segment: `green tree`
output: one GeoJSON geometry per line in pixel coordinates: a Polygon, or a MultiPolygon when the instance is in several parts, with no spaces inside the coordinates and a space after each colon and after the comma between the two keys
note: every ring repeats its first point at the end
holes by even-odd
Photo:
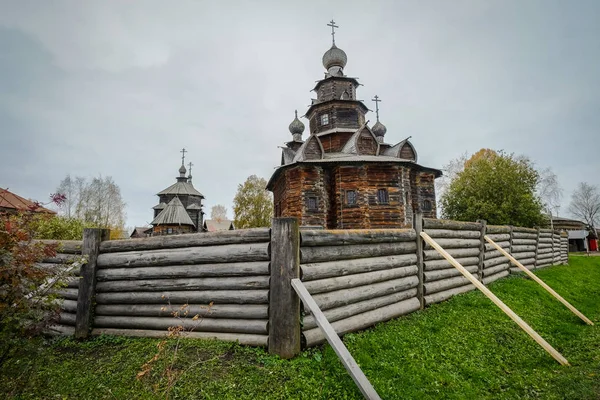
{"type": "Polygon", "coordinates": [[[251,175],[244,183],[238,185],[238,189],[233,201],[234,221],[236,229],[259,227],[266,227],[270,226],[273,215],[273,202],[271,193],[265,189],[267,183],[264,178],[260,178],[255,175],[251,175]]]}
{"type": "Polygon", "coordinates": [[[523,226],[530,227],[542,224],[544,220],[542,213],[542,203],[536,193],[536,187],[539,181],[539,175],[529,159],[487,149],[482,149],[465,162],[464,170],[456,175],[455,179],[451,181],[446,192],[441,197],[442,214],[444,218],[467,221],[474,221],[478,219],[486,219],[490,224],[523,226]]]}
{"type": "Polygon", "coordinates": [[[38,215],[32,222],[32,224],[36,239],[70,240],[82,240],[84,228],[94,228],[96,226],[75,218],[70,218],[57,215],[38,215]]]}

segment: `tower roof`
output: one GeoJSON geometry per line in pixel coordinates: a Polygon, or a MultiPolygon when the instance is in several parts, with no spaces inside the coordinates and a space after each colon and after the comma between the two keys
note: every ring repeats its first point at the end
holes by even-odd
{"type": "Polygon", "coordinates": [[[188,225],[195,226],[193,222],[178,197],[174,197],[162,211],[158,215],[150,224],[154,226],[159,225],[188,225]]]}
{"type": "Polygon", "coordinates": [[[345,52],[334,44],[329,50],[324,53],[322,60],[323,65],[328,72],[332,67],[338,67],[343,69],[347,63],[347,56],[345,52]]]}
{"type": "Polygon", "coordinates": [[[298,118],[297,110],[295,110],[295,119],[291,122],[289,126],[289,130],[293,135],[298,134],[302,135],[301,134],[305,131],[305,126],[298,118]]]}

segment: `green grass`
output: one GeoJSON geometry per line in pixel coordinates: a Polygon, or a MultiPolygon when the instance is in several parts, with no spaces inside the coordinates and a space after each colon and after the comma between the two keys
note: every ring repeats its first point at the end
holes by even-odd
{"type": "MultiPolygon", "coordinates": [[[[491,290],[507,304],[571,362],[572,367],[562,367],[479,292],[471,292],[361,333],[345,335],[344,342],[383,399],[521,399],[526,398],[561,399],[600,399],[600,327],[586,325],[535,283],[522,277],[511,277],[490,285],[491,290]]],[[[44,342],[39,339],[22,342],[20,350],[0,366],[0,387],[7,398],[88,399],[150,399],[167,397],[167,378],[165,368],[171,363],[175,341],[169,341],[149,374],[141,379],[135,379],[144,364],[156,354],[159,340],[101,337],[81,343],[66,339],[44,342]]],[[[269,355],[263,350],[215,341],[182,340],[173,367],[176,379],[168,398],[195,399],[360,399],[361,395],[329,346],[309,350],[289,362],[269,355]]],[[[595,323],[600,323],[600,257],[571,257],[569,266],[552,267],[539,271],[538,275],[595,323]]]]}

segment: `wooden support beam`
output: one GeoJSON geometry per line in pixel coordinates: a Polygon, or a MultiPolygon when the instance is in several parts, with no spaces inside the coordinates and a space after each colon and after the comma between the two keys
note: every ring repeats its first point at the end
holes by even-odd
{"type": "Polygon", "coordinates": [[[96,288],[96,275],[98,267],[97,260],[99,253],[100,243],[109,238],[110,230],[106,229],[90,228],[85,228],[83,236],[82,256],[87,257],[87,262],[81,268],[81,277],[78,290],[76,319],[74,336],[78,339],[83,339],[88,337],[91,331],[96,288]]]}
{"type": "Polygon", "coordinates": [[[269,317],[268,332],[269,336],[268,347],[269,353],[278,355],[283,358],[292,358],[300,352],[301,346],[300,309],[300,302],[289,282],[300,277],[300,238],[298,222],[296,218],[274,218],[272,223],[271,244],[270,288],[269,293],[269,317]]]}
{"type": "Polygon", "coordinates": [[[495,304],[516,323],[556,360],[562,365],[570,365],[568,361],[524,321],[498,298],[480,281],[470,273],[442,248],[426,233],[422,231],[421,237],[441,254],[456,268],[474,285],[481,291],[495,304]]]}
{"type": "Polygon", "coordinates": [[[323,332],[327,340],[361,392],[366,400],[379,400],[381,399],[362,371],[337,334],[312,297],[299,279],[291,279],[291,285],[298,295],[304,304],[310,311],[319,327],[323,332]]]}
{"type": "Polygon", "coordinates": [[[589,325],[594,325],[592,321],[590,320],[550,287],[544,282],[534,274],[525,267],[517,260],[488,237],[486,235],[485,240],[489,243],[493,245],[497,249],[514,264],[520,269],[524,272],[532,279],[539,284],[564,305],[571,311],[589,325]]]}

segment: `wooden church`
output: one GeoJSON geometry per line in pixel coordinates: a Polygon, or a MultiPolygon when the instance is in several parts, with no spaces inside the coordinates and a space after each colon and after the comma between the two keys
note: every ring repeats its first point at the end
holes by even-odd
{"type": "Polygon", "coordinates": [[[268,182],[267,189],[273,192],[275,217],[297,217],[301,226],[318,226],[328,229],[401,228],[412,226],[412,220],[414,212],[422,212],[425,217],[436,218],[436,206],[434,180],[441,175],[441,171],[418,164],[417,152],[408,138],[393,145],[385,142],[387,129],[379,120],[379,98],[375,96],[377,122],[371,127],[365,116],[369,110],[362,101],[357,99],[358,79],[345,75],[344,70],[347,63],[347,54],[335,44],[335,23],[331,21],[333,43],[331,48],[323,55],[322,62],[326,71],[323,79],[318,81],[313,90],[316,94],[304,117],[308,119],[309,133],[307,139],[303,140],[304,124],[296,117],[288,127],[293,138],[282,149],[281,163],[268,182]]]}
{"type": "Polygon", "coordinates": [[[189,164],[189,175],[186,176],[187,171],[184,164],[186,150],[183,148],[182,164],[179,170],[179,177],[177,177],[175,183],[158,193],[159,200],[159,204],[153,207],[154,213],[154,218],[152,222],[152,236],[199,232],[203,232],[203,218],[204,214],[202,201],[205,197],[192,185],[192,177],[191,173],[192,163],[189,164]]]}

